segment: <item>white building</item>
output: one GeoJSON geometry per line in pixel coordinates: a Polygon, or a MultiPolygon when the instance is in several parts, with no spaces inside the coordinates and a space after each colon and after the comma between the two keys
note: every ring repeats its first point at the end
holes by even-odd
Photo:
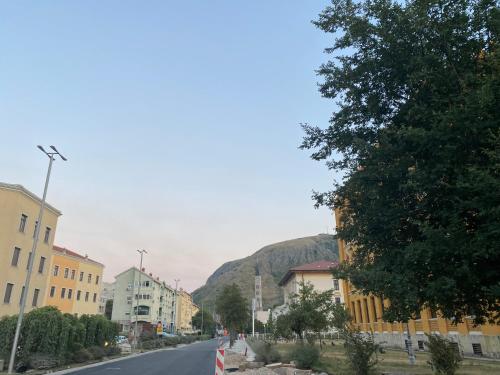
{"type": "Polygon", "coordinates": [[[104,282],[103,281],[100,295],[99,306],[99,314],[105,314],[105,310],[106,304],[108,300],[113,300],[114,296],[114,291],[115,283],[104,282]]]}
{"type": "Polygon", "coordinates": [[[119,322],[122,332],[127,333],[133,329],[136,318],[141,329],[144,323],[149,323],[156,326],[160,321],[166,331],[172,330],[174,316],[173,311],[175,291],[169,286],[150,273],[140,272],[138,268],[133,267],[115,276],[112,321],[119,322]],[[140,293],[139,290],[139,274],[141,281],[140,293]]]}

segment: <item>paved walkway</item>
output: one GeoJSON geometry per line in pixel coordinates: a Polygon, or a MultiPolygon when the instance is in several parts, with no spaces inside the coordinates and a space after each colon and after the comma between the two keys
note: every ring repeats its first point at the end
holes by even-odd
{"type": "Polygon", "coordinates": [[[243,355],[244,357],[246,352],[246,360],[250,362],[255,360],[255,354],[251,348],[246,342],[245,340],[239,340],[239,339],[234,342],[233,348],[229,348],[229,341],[224,345],[227,350],[243,355]]]}

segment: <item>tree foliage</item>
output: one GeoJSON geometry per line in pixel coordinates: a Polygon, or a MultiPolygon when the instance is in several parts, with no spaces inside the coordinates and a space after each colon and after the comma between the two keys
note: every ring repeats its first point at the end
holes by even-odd
{"type": "Polygon", "coordinates": [[[450,341],[437,335],[427,335],[428,341],[426,344],[430,353],[430,359],[428,362],[435,374],[454,375],[459,367],[462,359],[458,351],[450,341]]]}
{"type": "Polygon", "coordinates": [[[313,194],[317,204],[341,208],[342,216],[338,236],[356,248],[349,261],[336,271],[336,277],[348,279],[360,292],[390,299],[392,305],[384,312],[387,320],[406,321],[423,307],[440,310],[444,317],[460,319],[471,314],[477,323],[500,319],[500,193],[500,74],[499,44],[500,12],[496,0],[410,0],[405,3],[387,0],[354,1],[350,0],[332,0],[332,4],[323,11],[315,22],[316,26],[334,36],[334,45],[326,50],[334,58],[321,66],[318,73],[325,80],[319,85],[323,97],[337,99],[338,107],[326,129],[305,125],[305,136],[301,148],[313,150],[312,159],[326,161],[330,169],[343,171],[344,179],[333,191],[313,194]]]}
{"type": "Polygon", "coordinates": [[[215,333],[215,322],[211,313],[205,309],[199,309],[192,319],[193,326],[197,329],[202,330],[202,334],[213,336],[215,333]]]}
{"type": "Polygon", "coordinates": [[[217,296],[216,305],[216,311],[219,315],[222,323],[230,332],[231,336],[230,337],[232,343],[237,333],[243,331],[249,319],[249,308],[248,301],[242,296],[241,291],[235,283],[230,285],[226,285],[219,296],[217,296]]]}

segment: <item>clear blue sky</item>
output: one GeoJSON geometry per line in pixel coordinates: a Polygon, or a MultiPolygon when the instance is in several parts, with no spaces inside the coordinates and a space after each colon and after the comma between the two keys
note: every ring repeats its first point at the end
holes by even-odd
{"type": "Polygon", "coordinates": [[[55,163],[48,201],[63,211],[56,234],[56,243],[86,254],[106,264],[105,279],[112,280],[114,275],[138,261],[135,248],[147,248],[146,268],[168,282],[177,277],[188,291],[198,287],[223,262],[251,254],[260,247],[273,242],[325,232],[334,225],[329,210],[312,208],[311,189],[327,190],[334,179],[325,166],[309,159],[308,153],[297,149],[303,135],[298,123],[305,122],[326,126],[335,103],[319,97],[315,69],[328,58],[323,52],[332,39],[310,24],[328,1],[199,1],[117,1],[1,2],[0,11],[0,181],[21,184],[40,195],[47,161],[34,146],[55,144],[70,160],[55,163]]]}

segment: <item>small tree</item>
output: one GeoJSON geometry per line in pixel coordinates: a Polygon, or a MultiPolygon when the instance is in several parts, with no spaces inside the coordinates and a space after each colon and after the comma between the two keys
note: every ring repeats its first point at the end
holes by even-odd
{"type": "Polygon", "coordinates": [[[346,355],[351,368],[356,375],[368,375],[373,367],[375,367],[378,362],[377,352],[379,351],[379,345],[375,343],[372,335],[369,335],[366,339],[361,333],[349,330],[348,330],[343,332],[343,337],[345,340],[346,355]]]}
{"type": "Polygon", "coordinates": [[[215,334],[215,323],[213,319],[212,314],[205,309],[201,309],[193,316],[192,320],[193,326],[198,329],[202,330],[201,334],[206,334],[212,336],[215,334]]]}
{"type": "Polygon", "coordinates": [[[429,341],[426,344],[430,352],[431,357],[428,362],[435,374],[450,375],[454,375],[459,367],[462,359],[459,353],[450,341],[437,335],[427,335],[429,341]]]}
{"type": "Polygon", "coordinates": [[[235,283],[225,286],[220,296],[217,297],[216,306],[216,310],[220,317],[222,324],[230,331],[230,346],[232,347],[235,338],[238,331],[242,331],[249,318],[248,305],[247,300],[243,297],[239,288],[235,283]]]}
{"type": "Polygon", "coordinates": [[[282,314],[284,315],[280,315],[276,318],[276,322],[274,326],[273,334],[273,338],[276,340],[280,339],[289,340],[293,337],[293,332],[291,328],[291,324],[289,315],[287,314],[282,314]]]}

